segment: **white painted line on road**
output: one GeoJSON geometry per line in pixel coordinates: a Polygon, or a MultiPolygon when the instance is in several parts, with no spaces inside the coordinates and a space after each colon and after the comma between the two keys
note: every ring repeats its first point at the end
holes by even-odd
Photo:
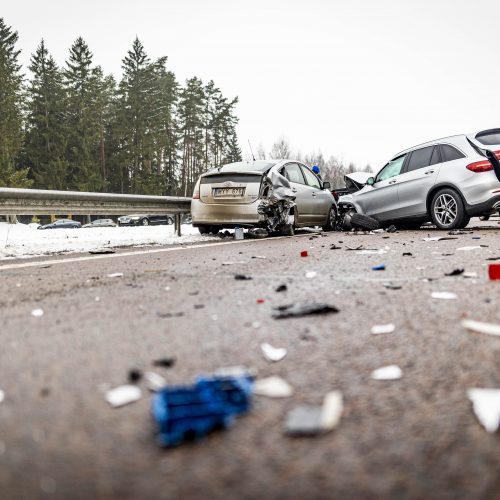
{"type": "Polygon", "coordinates": [[[183,251],[191,249],[205,248],[209,247],[231,245],[260,242],[265,241],[272,241],[284,239],[289,239],[299,237],[309,236],[316,233],[306,233],[301,235],[273,237],[271,240],[265,239],[237,240],[223,242],[198,244],[186,246],[141,250],[110,254],[94,255],[82,257],[74,257],[62,259],[52,259],[40,261],[12,264],[8,264],[0,266],[0,271],[5,270],[17,269],[69,263],[89,261],[94,260],[116,258],[167,252],[183,251]]]}

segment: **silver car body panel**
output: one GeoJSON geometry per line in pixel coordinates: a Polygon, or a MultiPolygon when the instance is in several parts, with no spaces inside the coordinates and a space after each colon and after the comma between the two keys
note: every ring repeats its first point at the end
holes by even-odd
{"type": "Polygon", "coordinates": [[[267,161],[272,165],[265,171],[253,168],[253,163],[260,167],[259,162],[250,162],[247,168],[231,169],[231,165],[210,171],[200,176],[195,191],[199,189],[199,199],[193,198],[191,205],[191,210],[193,225],[213,225],[222,227],[229,225],[257,226],[264,224],[265,218],[257,212],[261,194],[261,183],[263,176],[272,171],[285,175],[286,170],[289,165],[299,165],[301,169],[307,169],[312,176],[316,179],[318,187],[307,185],[304,177],[302,177],[303,182],[295,182],[287,176],[291,188],[296,198],[295,215],[295,227],[315,225],[322,225],[327,223],[331,207],[336,205],[335,199],[329,190],[321,188],[322,183],[308,167],[297,161],[285,159],[281,160],[267,161]]]}
{"type": "Polygon", "coordinates": [[[427,142],[402,151],[392,158],[395,159],[426,147],[438,145],[450,145],[463,154],[463,158],[438,163],[410,171],[404,171],[407,165],[405,161],[402,173],[388,179],[377,181],[377,177],[383,169],[379,171],[375,177],[376,182],[372,185],[366,185],[357,192],[339,197],[339,204],[352,206],[357,212],[373,216],[382,222],[410,218],[430,218],[428,211],[429,198],[439,187],[452,187],[463,196],[467,212],[472,215],[479,215],[483,209],[487,212],[494,204],[500,193],[500,182],[493,170],[482,172],[474,172],[466,168],[471,163],[488,160],[472,147],[471,142],[482,150],[500,151],[500,144],[484,146],[476,138],[477,133],[468,135],[458,135],[427,142]]]}

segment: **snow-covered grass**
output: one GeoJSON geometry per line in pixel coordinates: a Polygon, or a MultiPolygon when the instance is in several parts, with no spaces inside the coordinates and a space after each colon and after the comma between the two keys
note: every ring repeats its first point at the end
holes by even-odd
{"type": "Polygon", "coordinates": [[[65,253],[84,252],[94,249],[105,247],[124,247],[154,245],[164,245],[208,241],[216,237],[201,236],[196,228],[186,224],[182,225],[182,237],[177,237],[174,233],[174,226],[116,227],[38,230],[36,224],[9,224],[0,222],[0,259],[18,258],[65,253]]]}

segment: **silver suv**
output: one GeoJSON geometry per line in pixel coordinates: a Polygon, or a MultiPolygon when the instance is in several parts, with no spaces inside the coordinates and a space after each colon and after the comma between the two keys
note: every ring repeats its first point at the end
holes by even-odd
{"type": "Polygon", "coordinates": [[[439,229],[453,229],[465,227],[472,216],[488,216],[500,209],[500,129],[492,129],[468,135],[458,135],[428,142],[403,151],[394,156],[375,176],[368,179],[366,185],[359,191],[339,198],[339,207],[342,212],[355,212],[371,216],[384,225],[393,224],[409,227],[419,227],[422,223],[431,220],[439,229]]]}

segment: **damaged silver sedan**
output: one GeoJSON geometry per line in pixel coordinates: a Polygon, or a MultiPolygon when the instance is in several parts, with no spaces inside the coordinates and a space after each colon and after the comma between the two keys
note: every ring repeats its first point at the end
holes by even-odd
{"type": "Polygon", "coordinates": [[[323,181],[306,166],[296,160],[263,160],[228,164],[201,175],[196,184],[191,205],[193,226],[198,227],[201,234],[216,232],[223,228],[245,227],[250,228],[263,228],[270,233],[293,234],[294,228],[312,226],[322,226],[324,230],[334,230],[337,219],[337,204],[329,189],[331,184],[323,181]]]}

